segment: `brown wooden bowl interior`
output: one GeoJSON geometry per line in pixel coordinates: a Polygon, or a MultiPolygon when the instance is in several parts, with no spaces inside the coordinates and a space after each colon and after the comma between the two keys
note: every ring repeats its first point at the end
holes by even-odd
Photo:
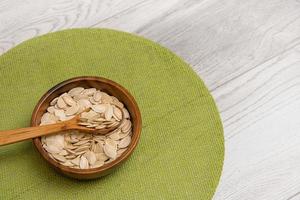
{"type": "Polygon", "coordinates": [[[41,139],[39,138],[34,138],[33,142],[35,146],[38,151],[47,162],[59,172],[64,174],[70,177],[78,179],[92,179],[100,177],[108,174],[128,158],[135,148],[139,140],[142,125],[141,116],[138,106],[132,95],[124,88],[120,85],[110,80],[104,78],[98,77],[92,77],[85,76],[81,77],[76,77],[65,81],[55,86],[43,95],[36,106],[32,114],[31,126],[39,126],[41,118],[43,114],[46,110],[52,100],[63,93],[66,92],[75,87],[82,86],[80,87],[88,88],[92,87],[100,90],[116,97],[121,101],[128,110],[130,114],[133,126],[133,130],[132,139],[131,143],[126,151],[122,155],[112,162],[98,168],[86,169],[76,169],[65,166],[60,164],[51,158],[42,146],[41,139]]]}

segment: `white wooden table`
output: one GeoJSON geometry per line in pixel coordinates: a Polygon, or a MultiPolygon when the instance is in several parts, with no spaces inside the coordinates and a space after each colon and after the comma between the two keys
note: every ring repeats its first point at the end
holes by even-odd
{"type": "Polygon", "coordinates": [[[293,200],[300,199],[300,0],[294,0],[167,0],[161,1],[151,0],[0,0],[0,55],[25,40],[50,32],[77,27],[104,27],[133,32],[151,39],[169,48],[185,59],[202,78],[214,96],[220,111],[225,131],[225,161],[221,180],[214,197],[215,200],[259,200],[263,199],[272,200],[293,200]]]}

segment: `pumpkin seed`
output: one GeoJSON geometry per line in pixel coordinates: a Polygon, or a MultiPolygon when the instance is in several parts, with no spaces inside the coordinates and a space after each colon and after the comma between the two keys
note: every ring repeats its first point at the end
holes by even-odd
{"type": "Polygon", "coordinates": [[[60,96],[57,101],[57,107],[62,109],[67,107],[67,105],[63,99],[62,96],[60,96]]]}
{"type": "Polygon", "coordinates": [[[88,169],[89,168],[89,164],[87,158],[83,156],[81,156],[79,166],[81,169],[88,169]]]}
{"type": "Polygon", "coordinates": [[[97,168],[103,166],[104,165],[104,161],[100,160],[96,161],[92,166],[93,168],[97,168]]]}
{"type": "Polygon", "coordinates": [[[65,115],[70,116],[75,115],[78,111],[80,107],[78,107],[80,106],[75,103],[76,104],[72,106],[67,108],[65,112],[65,115]]]}
{"type": "Polygon", "coordinates": [[[83,87],[76,87],[72,89],[67,93],[72,97],[80,94],[84,89],[83,87]]]}
{"type": "Polygon", "coordinates": [[[118,145],[119,148],[125,148],[129,145],[131,141],[131,137],[130,136],[126,136],[126,137],[122,139],[118,145]]]}
{"type": "Polygon", "coordinates": [[[51,106],[53,106],[57,103],[58,99],[58,97],[57,97],[53,99],[50,103],[51,106]]]}
{"type": "Polygon", "coordinates": [[[102,94],[101,96],[102,93],[100,91],[96,91],[93,96],[93,97],[96,102],[99,102],[101,99],[102,94]]]}
{"type": "Polygon", "coordinates": [[[69,94],[66,94],[62,96],[63,99],[66,104],[70,106],[75,106],[76,104],[76,103],[73,99],[69,94]]]}
{"type": "Polygon", "coordinates": [[[98,104],[100,105],[94,105],[90,107],[96,112],[99,113],[104,113],[106,111],[107,105],[103,104],[98,104]]]}

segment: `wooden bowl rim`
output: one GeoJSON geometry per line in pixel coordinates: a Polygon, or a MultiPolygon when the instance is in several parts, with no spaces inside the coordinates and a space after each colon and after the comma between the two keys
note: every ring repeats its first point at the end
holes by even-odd
{"type": "Polygon", "coordinates": [[[52,93],[68,84],[79,81],[86,80],[91,81],[102,82],[103,84],[107,84],[116,88],[124,94],[134,107],[133,109],[136,116],[136,120],[133,123],[134,126],[136,126],[135,131],[132,135],[132,139],[128,149],[119,157],[115,160],[109,163],[97,168],[83,169],[78,169],[65,166],[60,164],[50,157],[43,147],[40,138],[33,138],[33,142],[38,151],[46,161],[55,167],[63,171],[74,174],[84,175],[88,175],[98,173],[102,173],[120,164],[128,158],[132,153],[136,147],[138,143],[141,133],[142,122],[141,115],[139,108],[133,96],[129,92],[129,91],[119,84],[111,80],[102,77],[92,76],[81,76],[77,77],[71,78],[59,83],[46,92],[40,99],[34,109],[31,119],[31,126],[38,126],[37,121],[37,114],[40,108],[44,102],[52,93]]]}

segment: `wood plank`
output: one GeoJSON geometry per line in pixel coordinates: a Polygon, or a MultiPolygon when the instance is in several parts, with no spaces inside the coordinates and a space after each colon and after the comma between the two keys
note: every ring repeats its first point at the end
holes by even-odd
{"type": "Polygon", "coordinates": [[[298,117],[300,110],[300,44],[294,49],[286,52],[266,62],[231,82],[218,88],[214,93],[220,109],[225,129],[226,148],[225,165],[223,171],[222,178],[214,199],[288,199],[299,191],[300,162],[297,158],[300,152],[300,139],[299,134],[300,126],[298,117]]]}

